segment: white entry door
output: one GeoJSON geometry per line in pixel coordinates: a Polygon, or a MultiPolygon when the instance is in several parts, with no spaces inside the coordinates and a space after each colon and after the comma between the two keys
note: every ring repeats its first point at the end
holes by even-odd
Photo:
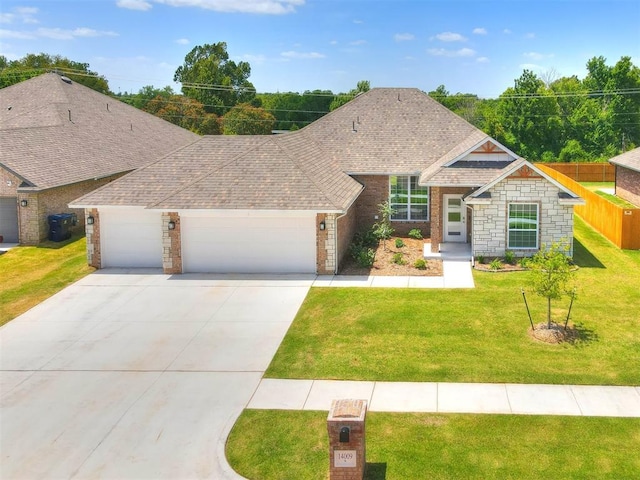
{"type": "Polygon", "coordinates": [[[466,243],[467,239],[466,212],[466,207],[462,199],[462,195],[456,194],[443,194],[444,208],[444,242],[457,242],[466,243]]]}

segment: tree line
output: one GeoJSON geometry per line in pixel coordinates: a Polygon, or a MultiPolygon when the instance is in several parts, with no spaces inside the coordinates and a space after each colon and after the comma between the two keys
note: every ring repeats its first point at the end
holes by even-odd
{"type": "MultiPolygon", "coordinates": [[[[623,57],[611,67],[602,56],[588,60],[586,78],[560,77],[552,71],[540,76],[527,69],[496,99],[484,99],[473,93],[449,93],[443,84],[427,94],[518,154],[532,161],[593,161],[604,160],[640,145],[640,69],[632,63],[630,57],[623,57]]],[[[186,56],[184,63],[175,71],[174,80],[182,85],[180,93],[169,87],[160,88],[145,86],[137,92],[112,93],[104,77],[90,70],[89,65],[58,56],[30,54],[19,60],[9,61],[0,55],[0,88],[10,85],[47,71],[57,71],[82,84],[199,134],[270,134],[274,131],[290,131],[303,127],[350,100],[359,93],[369,91],[369,81],[361,81],[349,92],[335,94],[328,90],[311,90],[303,92],[258,93],[249,79],[251,70],[248,62],[235,62],[229,58],[226,42],[195,46],[186,56]]]]}

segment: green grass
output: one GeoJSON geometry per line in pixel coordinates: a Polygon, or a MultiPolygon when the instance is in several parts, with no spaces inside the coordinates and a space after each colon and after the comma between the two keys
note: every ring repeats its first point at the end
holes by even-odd
{"type": "MultiPolygon", "coordinates": [[[[476,288],[467,290],[407,289],[316,288],[311,290],[267,371],[266,377],[280,378],[400,381],[640,385],[640,315],[640,251],[621,251],[576,217],[575,261],[580,267],[576,274],[578,295],[573,307],[571,319],[581,331],[581,339],[573,344],[552,345],[532,340],[527,334],[529,323],[520,288],[528,285],[530,272],[491,273],[474,271],[476,288]]],[[[527,297],[535,323],[545,321],[546,301],[529,291],[527,297]]],[[[554,320],[564,322],[568,305],[567,299],[554,303],[554,320]]]]}
{"type": "Polygon", "coordinates": [[[93,271],[87,264],[86,255],[86,241],[84,237],[76,237],[63,242],[45,242],[38,246],[23,246],[14,248],[0,256],[0,325],[3,325],[67,286],[93,271]]]}
{"type": "MultiPolygon", "coordinates": [[[[588,417],[439,414],[408,414],[368,413],[366,423],[366,460],[368,465],[364,480],[447,479],[535,479],[546,478],[583,479],[587,478],[610,479],[636,478],[640,469],[640,419],[588,417]]],[[[250,480],[328,479],[328,440],[326,426],[326,412],[245,410],[233,428],[227,444],[227,459],[236,471],[250,480]]]]}
{"type": "Polygon", "coordinates": [[[635,208],[637,207],[633,204],[615,195],[612,195],[608,193],[603,192],[599,190],[596,190],[595,193],[618,206],[625,208],[635,208]]]}
{"type": "Polygon", "coordinates": [[[592,191],[596,191],[602,188],[614,188],[615,186],[615,182],[579,182],[580,184],[581,185],[588,189],[592,191]]]}

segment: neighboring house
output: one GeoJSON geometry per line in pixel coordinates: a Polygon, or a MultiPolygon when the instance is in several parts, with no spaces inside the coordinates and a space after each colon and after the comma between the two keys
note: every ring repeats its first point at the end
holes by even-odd
{"type": "Polygon", "coordinates": [[[615,194],[633,204],[640,207],[640,147],[617,156],[610,159],[609,162],[615,166],[615,194]]]}
{"type": "Polygon", "coordinates": [[[48,215],[62,213],[79,213],[79,229],[83,227],[85,215],[68,207],[70,201],[129,172],[199,139],[198,135],[53,73],[48,73],[0,90],[0,234],[5,242],[18,242],[22,244],[36,244],[47,238],[49,232],[48,215]]]}
{"type": "Polygon", "coordinates": [[[303,272],[325,274],[337,272],[355,232],[369,227],[378,220],[379,205],[388,200],[394,209],[393,226],[399,234],[418,227],[430,240],[434,252],[445,242],[470,242],[474,255],[499,256],[509,249],[520,255],[531,255],[545,243],[573,239],[573,206],[583,201],[550,177],[417,89],[374,88],[297,132],[264,137],[206,137],[73,202],[75,208],[86,208],[89,263],[97,267],[162,267],[166,273],[197,272],[303,272]]]}

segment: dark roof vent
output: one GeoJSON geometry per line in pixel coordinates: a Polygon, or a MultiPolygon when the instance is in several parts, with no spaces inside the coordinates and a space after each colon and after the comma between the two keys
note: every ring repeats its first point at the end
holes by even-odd
{"type": "Polygon", "coordinates": [[[69,78],[65,76],[61,76],[60,79],[66,83],[71,84],[72,82],[73,81],[69,78]]]}

